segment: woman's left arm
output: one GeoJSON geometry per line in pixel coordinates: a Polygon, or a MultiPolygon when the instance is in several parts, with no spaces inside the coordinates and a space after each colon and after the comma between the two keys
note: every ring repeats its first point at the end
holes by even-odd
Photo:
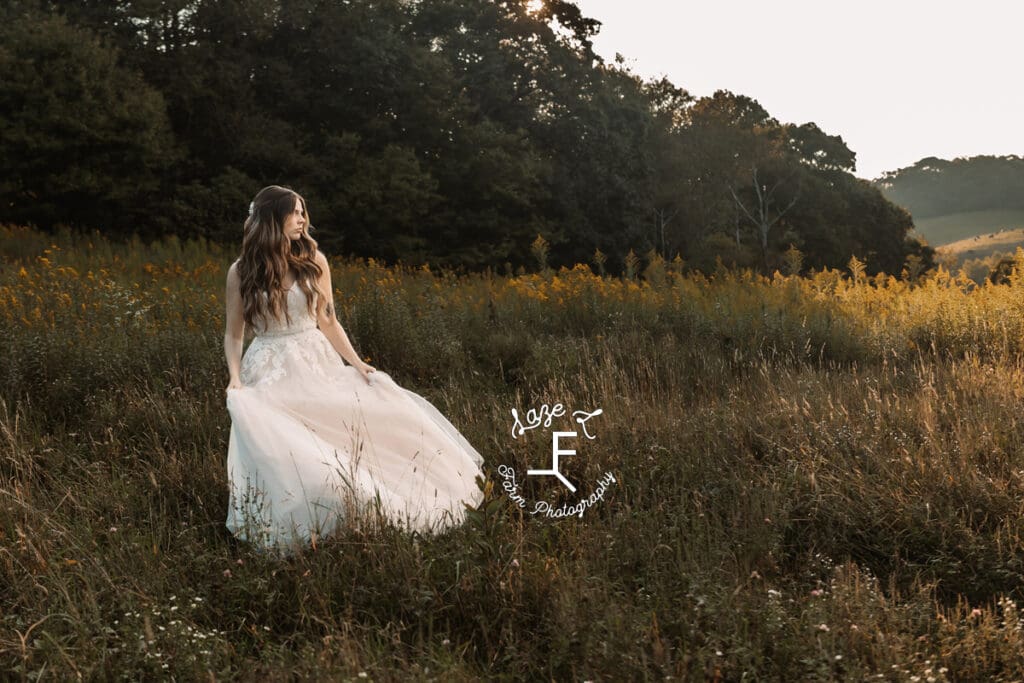
{"type": "Polygon", "coordinates": [[[326,296],[321,296],[317,303],[317,323],[320,330],[325,335],[339,355],[365,375],[376,370],[361,360],[340,322],[338,321],[333,303],[333,288],[329,265],[325,256],[318,249],[316,259],[321,268],[321,275],[317,283],[321,292],[326,292],[326,296]]]}

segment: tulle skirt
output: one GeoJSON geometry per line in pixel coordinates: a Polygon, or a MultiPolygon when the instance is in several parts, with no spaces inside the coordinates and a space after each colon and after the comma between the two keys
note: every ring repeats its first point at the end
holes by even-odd
{"type": "Polygon", "coordinates": [[[230,500],[226,525],[236,537],[267,549],[290,552],[333,534],[341,525],[366,526],[383,521],[425,533],[438,533],[464,521],[465,510],[478,506],[484,495],[477,481],[484,460],[456,428],[425,398],[398,385],[387,373],[378,370],[370,374],[370,383],[353,367],[345,364],[319,329],[314,328],[291,334],[256,338],[243,356],[241,377],[244,388],[227,390],[226,404],[232,421],[227,460],[230,500]]]}

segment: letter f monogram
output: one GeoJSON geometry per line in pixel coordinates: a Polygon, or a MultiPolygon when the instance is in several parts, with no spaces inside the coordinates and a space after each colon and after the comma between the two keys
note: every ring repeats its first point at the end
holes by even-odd
{"type": "Polygon", "coordinates": [[[556,431],[552,433],[552,449],[553,465],[552,469],[543,470],[537,469],[531,469],[527,471],[527,475],[555,475],[571,492],[575,493],[576,487],[559,471],[559,455],[576,455],[576,449],[560,449],[558,441],[559,437],[569,436],[576,437],[578,432],[564,432],[556,431]]]}

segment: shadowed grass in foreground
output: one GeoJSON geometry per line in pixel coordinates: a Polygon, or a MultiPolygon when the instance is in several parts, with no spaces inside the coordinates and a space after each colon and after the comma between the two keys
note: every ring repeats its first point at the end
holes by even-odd
{"type": "MultiPolygon", "coordinates": [[[[1024,676],[1024,639],[1021,635],[1022,561],[1022,284],[981,288],[941,273],[915,285],[824,273],[809,279],[667,273],[659,285],[597,278],[581,269],[520,278],[466,277],[354,263],[333,264],[341,322],[370,361],[434,402],[486,457],[491,487],[483,507],[465,525],[437,538],[351,527],[294,559],[276,562],[236,542],[225,530],[227,418],[222,392],[227,380],[221,350],[224,271],[231,257],[208,244],[108,245],[102,239],[5,229],[0,242],[0,465],[0,667],[11,675],[143,679],[336,677],[360,680],[585,679],[950,680],[1013,680],[1024,676]],[[550,459],[550,430],[537,429],[513,440],[510,412],[560,402],[571,410],[603,409],[562,469],[587,492],[606,470],[618,480],[582,518],[550,520],[508,503],[496,467],[505,463],[521,473],[550,459]]],[[[545,477],[520,482],[528,499],[570,500],[545,477]]]]}

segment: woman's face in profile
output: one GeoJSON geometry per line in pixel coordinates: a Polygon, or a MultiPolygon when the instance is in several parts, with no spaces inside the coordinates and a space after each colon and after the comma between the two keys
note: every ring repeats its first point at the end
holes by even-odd
{"type": "Polygon", "coordinates": [[[291,240],[295,240],[301,237],[304,231],[306,224],[306,217],[303,202],[297,197],[295,197],[295,204],[293,210],[286,218],[283,228],[284,234],[291,240]]]}

